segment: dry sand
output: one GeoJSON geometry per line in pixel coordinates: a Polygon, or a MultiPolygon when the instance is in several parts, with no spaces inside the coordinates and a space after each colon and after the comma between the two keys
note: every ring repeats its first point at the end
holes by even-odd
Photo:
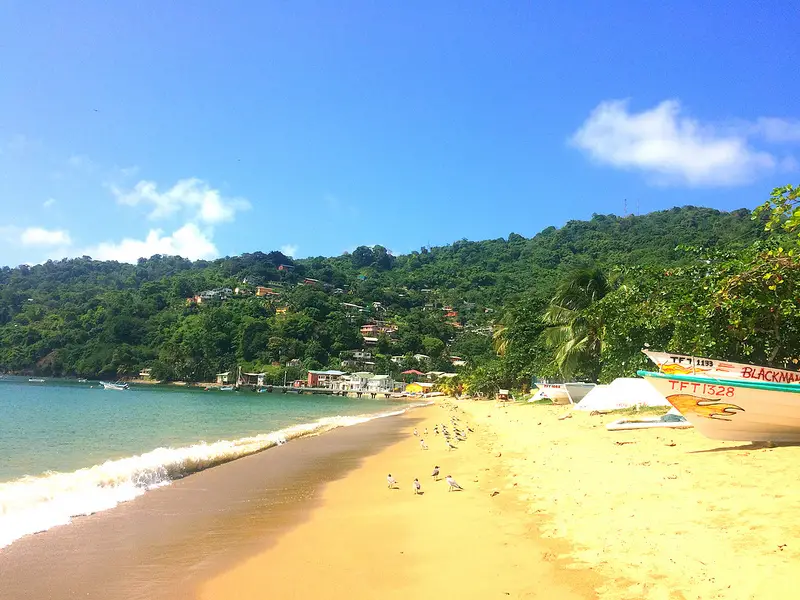
{"type": "Polygon", "coordinates": [[[490,493],[508,477],[504,463],[493,456],[486,445],[494,436],[480,428],[455,450],[448,451],[442,436],[433,434],[434,423],[450,422],[450,412],[443,404],[404,414],[406,437],[368,458],[342,478],[326,485],[308,519],[287,532],[261,553],[246,560],[206,583],[198,593],[202,599],[311,598],[321,599],[434,598],[490,599],[495,598],[538,598],[572,600],[596,597],[595,589],[602,581],[590,569],[572,570],[564,568],[555,556],[569,552],[564,542],[540,539],[541,516],[529,514],[512,492],[490,493]],[[433,481],[430,475],[435,464],[441,466],[442,476],[450,474],[465,488],[462,492],[449,492],[445,480],[433,481]],[[415,426],[426,439],[429,450],[420,449],[419,439],[411,434],[415,426]],[[387,489],[386,474],[393,473],[400,489],[387,489]],[[415,497],[411,483],[419,477],[424,494],[415,497]]]}
{"type": "Polygon", "coordinates": [[[443,405],[413,412],[418,430],[429,427],[428,451],[421,450],[409,423],[406,439],[364,460],[361,466],[325,487],[309,520],[284,534],[273,546],[206,583],[199,592],[203,600],[262,598],[504,598],[583,598],[663,600],[797,598],[800,594],[800,447],[719,442],[706,439],[693,430],[607,432],[604,425],[616,416],[591,416],[563,407],[497,404],[493,402],[457,402],[458,415],[477,430],[457,451],[448,452],[431,427],[451,414],[443,405]],[[432,482],[428,474],[435,463],[454,475],[466,491],[448,493],[444,481],[432,482]],[[398,478],[400,490],[388,491],[384,479],[389,471],[398,478]],[[414,497],[410,483],[419,476],[425,496],[414,497]]]}
{"type": "Polygon", "coordinates": [[[460,403],[474,421],[491,432],[493,453],[500,452],[509,472],[502,491],[511,491],[527,505],[527,512],[545,517],[540,528],[542,536],[567,542],[570,550],[559,557],[576,568],[591,567],[604,577],[605,583],[598,589],[603,599],[786,599],[800,596],[800,446],[769,446],[709,440],[692,429],[607,432],[605,424],[618,418],[612,415],[593,416],[565,407],[526,405],[499,406],[494,403],[460,403]],[[574,416],[559,422],[558,417],[568,413],[574,416]]]}

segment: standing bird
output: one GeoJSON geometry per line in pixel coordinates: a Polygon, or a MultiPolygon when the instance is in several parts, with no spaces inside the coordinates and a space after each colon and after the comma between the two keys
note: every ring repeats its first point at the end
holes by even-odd
{"type": "Polygon", "coordinates": [[[387,478],[388,486],[389,489],[393,489],[396,487],[397,483],[395,479],[393,478],[391,474],[388,474],[387,478]]]}
{"type": "Polygon", "coordinates": [[[461,491],[464,489],[451,477],[453,476],[450,475],[446,476],[446,480],[449,485],[448,492],[454,490],[461,491]]]}
{"type": "Polygon", "coordinates": [[[448,450],[451,450],[456,449],[456,446],[452,445],[449,440],[450,439],[446,439],[446,444],[448,448],[448,450]]]}
{"type": "Polygon", "coordinates": [[[436,482],[439,480],[440,469],[438,465],[434,467],[431,477],[432,476],[436,482]]]}
{"type": "Polygon", "coordinates": [[[424,440],[425,439],[420,439],[420,446],[423,450],[427,450],[428,448],[424,440]]]}
{"type": "Polygon", "coordinates": [[[415,428],[414,427],[413,434],[414,436],[418,436],[419,434],[418,435],[418,430],[415,428]]]}
{"type": "Polygon", "coordinates": [[[413,482],[414,493],[415,495],[420,494],[421,490],[421,485],[417,478],[415,478],[413,482]]]}
{"type": "Polygon", "coordinates": [[[426,435],[427,437],[428,433],[428,428],[426,427],[424,431],[424,435],[426,435]]]}

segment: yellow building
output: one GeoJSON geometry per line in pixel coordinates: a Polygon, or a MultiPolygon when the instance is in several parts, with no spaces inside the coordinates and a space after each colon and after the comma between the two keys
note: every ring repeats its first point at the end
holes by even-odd
{"type": "Polygon", "coordinates": [[[427,393],[432,391],[433,385],[432,383],[426,383],[414,382],[409,384],[405,388],[405,392],[410,393],[427,393]]]}

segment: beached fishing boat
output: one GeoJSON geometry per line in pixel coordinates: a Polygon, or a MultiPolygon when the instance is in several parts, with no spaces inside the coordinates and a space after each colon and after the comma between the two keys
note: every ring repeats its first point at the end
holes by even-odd
{"type": "Polygon", "coordinates": [[[564,405],[571,404],[578,404],[596,385],[592,383],[574,382],[560,384],[538,384],[539,390],[528,402],[534,402],[539,400],[548,399],[554,404],[564,405]]]}
{"type": "Polygon", "coordinates": [[[100,383],[103,387],[103,389],[110,390],[115,390],[120,391],[129,389],[129,385],[127,383],[121,382],[109,383],[111,382],[101,382],[100,383]]]}
{"type": "Polygon", "coordinates": [[[706,375],[687,375],[638,371],[639,375],[643,377],[701,433],[707,437],[719,440],[742,441],[800,442],[800,385],[792,383],[774,383],[737,377],[717,378],[706,375]]]}
{"type": "Polygon", "coordinates": [[[776,383],[787,383],[800,382],[800,372],[761,366],[662,352],[657,352],[646,349],[641,351],[656,364],[661,372],[667,374],[730,378],[738,378],[776,383]]]}

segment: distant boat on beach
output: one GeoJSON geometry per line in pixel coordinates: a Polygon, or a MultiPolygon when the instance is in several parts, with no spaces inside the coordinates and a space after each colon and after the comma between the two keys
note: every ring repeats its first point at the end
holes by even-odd
{"type": "Polygon", "coordinates": [[[596,385],[592,383],[574,382],[560,384],[538,384],[540,390],[528,401],[531,402],[547,399],[551,400],[553,404],[565,405],[570,404],[578,404],[596,385]]]}
{"type": "Polygon", "coordinates": [[[766,442],[800,442],[800,386],[795,383],[775,383],[738,377],[720,378],[707,376],[674,374],[639,371],[639,375],[643,377],[702,434],[712,439],[735,441],[766,442]]]}
{"type": "Polygon", "coordinates": [[[129,389],[129,385],[127,383],[121,382],[109,383],[111,382],[101,382],[100,383],[103,387],[103,389],[108,390],[116,390],[120,391],[129,389]]]}
{"type": "Polygon", "coordinates": [[[29,377],[28,382],[33,383],[44,383],[45,381],[45,379],[41,378],[30,378],[29,377]]]}

